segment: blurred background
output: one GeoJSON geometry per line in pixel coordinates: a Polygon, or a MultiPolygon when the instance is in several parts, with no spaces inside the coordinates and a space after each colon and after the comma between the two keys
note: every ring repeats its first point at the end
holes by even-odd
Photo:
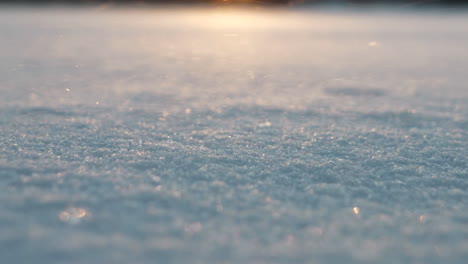
{"type": "Polygon", "coordinates": [[[363,6],[368,5],[382,4],[389,5],[413,5],[417,6],[428,5],[466,5],[468,1],[464,0],[383,0],[33,0],[35,1],[25,0],[10,1],[6,0],[1,2],[16,3],[45,3],[92,4],[140,4],[205,4],[228,5],[325,5],[359,5],[363,6]]]}

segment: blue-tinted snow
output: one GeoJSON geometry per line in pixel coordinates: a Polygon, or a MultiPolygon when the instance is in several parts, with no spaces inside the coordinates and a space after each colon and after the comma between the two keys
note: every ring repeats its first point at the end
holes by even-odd
{"type": "Polygon", "coordinates": [[[0,13],[0,263],[456,263],[466,263],[468,252],[467,132],[468,124],[468,15],[464,12],[303,11],[151,10],[21,9],[3,7],[0,13]]]}

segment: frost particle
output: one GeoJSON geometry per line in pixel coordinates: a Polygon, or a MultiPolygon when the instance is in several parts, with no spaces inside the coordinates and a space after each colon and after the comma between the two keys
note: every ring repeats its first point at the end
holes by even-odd
{"type": "Polygon", "coordinates": [[[70,207],[72,208],[68,208],[60,213],[59,215],[59,219],[64,222],[68,222],[74,224],[75,224],[79,223],[82,219],[88,215],[88,212],[83,208],[78,208],[70,207]]]}
{"type": "Polygon", "coordinates": [[[273,124],[271,122],[267,121],[264,122],[259,124],[258,126],[261,127],[269,127],[273,124]]]}
{"type": "Polygon", "coordinates": [[[353,207],[353,213],[357,215],[360,214],[360,208],[358,207],[353,207]]]}

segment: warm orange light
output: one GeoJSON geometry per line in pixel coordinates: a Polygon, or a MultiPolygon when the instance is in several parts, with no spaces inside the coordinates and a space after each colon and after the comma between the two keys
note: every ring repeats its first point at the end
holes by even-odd
{"type": "Polygon", "coordinates": [[[238,3],[243,4],[254,3],[257,1],[253,0],[216,0],[219,2],[223,2],[228,3],[226,2],[233,3],[238,3]]]}

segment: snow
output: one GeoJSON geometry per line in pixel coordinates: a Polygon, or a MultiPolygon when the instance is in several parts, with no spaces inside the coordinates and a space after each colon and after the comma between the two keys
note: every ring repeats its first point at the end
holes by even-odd
{"type": "Polygon", "coordinates": [[[0,17],[0,263],[460,263],[468,260],[468,134],[468,17],[465,11],[418,11],[287,10],[149,9],[19,8],[2,7],[0,17]]]}

